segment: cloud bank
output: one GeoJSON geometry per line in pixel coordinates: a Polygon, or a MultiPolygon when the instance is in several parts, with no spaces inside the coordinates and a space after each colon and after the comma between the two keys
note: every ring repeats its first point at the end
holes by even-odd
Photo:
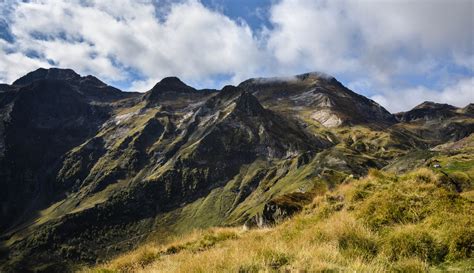
{"type": "Polygon", "coordinates": [[[53,66],[72,68],[82,74],[94,74],[110,83],[133,90],[145,91],[162,77],[176,75],[193,84],[215,86],[230,83],[236,83],[249,77],[272,75],[285,75],[311,71],[322,71],[334,75],[356,91],[369,96],[392,111],[405,110],[425,100],[443,101],[461,106],[473,101],[474,49],[474,3],[469,0],[398,1],[298,0],[283,0],[273,2],[263,16],[268,16],[269,27],[251,28],[242,18],[225,16],[221,11],[211,8],[196,0],[169,1],[97,0],[72,1],[64,0],[41,0],[28,2],[6,1],[0,6],[4,20],[0,25],[0,82],[11,82],[23,74],[40,66],[46,67],[53,66]]]}

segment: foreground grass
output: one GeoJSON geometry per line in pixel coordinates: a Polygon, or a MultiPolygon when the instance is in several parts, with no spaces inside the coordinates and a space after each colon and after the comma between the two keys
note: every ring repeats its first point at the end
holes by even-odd
{"type": "Polygon", "coordinates": [[[452,189],[451,180],[447,180],[443,175],[428,169],[420,169],[400,176],[372,170],[367,177],[341,185],[337,190],[315,198],[312,204],[306,207],[302,213],[276,227],[246,231],[241,228],[217,228],[195,232],[166,245],[147,245],[95,268],[83,270],[87,272],[315,272],[321,271],[422,272],[430,270],[440,271],[451,270],[465,272],[474,270],[473,252],[474,248],[474,202],[463,196],[472,194],[472,180],[464,188],[466,192],[460,193],[452,189]]]}

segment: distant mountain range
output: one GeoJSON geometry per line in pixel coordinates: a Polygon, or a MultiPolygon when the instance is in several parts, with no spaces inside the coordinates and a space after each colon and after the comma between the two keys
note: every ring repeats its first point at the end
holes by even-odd
{"type": "Polygon", "coordinates": [[[227,86],[220,90],[196,90],[175,77],[164,78],[146,93],[125,92],[104,83],[93,76],[81,76],[69,69],[50,68],[33,71],[10,84],[0,84],[0,232],[1,236],[0,271],[67,271],[79,264],[93,264],[130,249],[150,237],[159,238],[186,232],[194,228],[241,225],[252,227],[274,222],[276,217],[290,216],[300,207],[286,207],[277,203],[282,197],[295,197],[303,203],[322,188],[333,188],[350,177],[362,177],[371,167],[399,172],[426,164],[433,155],[433,149],[463,139],[474,132],[474,107],[472,103],[463,108],[430,102],[424,102],[410,111],[392,114],[375,102],[348,89],[334,78],[321,73],[310,73],[282,78],[258,78],[246,80],[237,86],[227,86]]]}

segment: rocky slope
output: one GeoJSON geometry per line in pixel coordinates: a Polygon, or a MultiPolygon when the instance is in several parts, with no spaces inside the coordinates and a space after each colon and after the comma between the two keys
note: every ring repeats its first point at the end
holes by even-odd
{"type": "Polygon", "coordinates": [[[375,102],[365,97],[355,93],[344,86],[334,78],[324,74],[314,72],[286,78],[262,78],[250,79],[242,83],[238,86],[253,93],[263,104],[271,109],[295,115],[302,118],[313,120],[326,127],[337,127],[343,125],[355,125],[360,124],[382,126],[380,127],[391,125],[396,122],[395,117],[375,102]]]}
{"type": "Polygon", "coordinates": [[[463,108],[458,108],[450,105],[431,102],[425,102],[408,111],[396,114],[397,119],[401,122],[399,126],[403,127],[435,145],[450,141],[455,141],[470,135],[474,129],[474,115],[472,103],[463,108]]]}
{"type": "Polygon", "coordinates": [[[428,149],[448,141],[456,141],[474,131],[471,107],[460,109],[445,105],[442,113],[431,106],[421,106],[409,112],[392,115],[376,103],[349,90],[335,79],[319,73],[310,73],[288,78],[250,79],[236,87],[227,86],[220,90],[196,90],[174,77],[165,78],[144,94],[124,92],[109,86],[92,76],[83,77],[68,69],[39,69],[17,80],[11,85],[0,85],[0,183],[4,191],[0,192],[1,218],[1,271],[69,271],[79,264],[95,263],[127,250],[148,239],[165,240],[169,235],[187,232],[194,228],[228,225],[260,226],[274,223],[297,212],[316,194],[353,178],[365,175],[370,168],[401,166],[407,162],[398,160],[422,152],[425,159],[433,155],[428,149]]]}

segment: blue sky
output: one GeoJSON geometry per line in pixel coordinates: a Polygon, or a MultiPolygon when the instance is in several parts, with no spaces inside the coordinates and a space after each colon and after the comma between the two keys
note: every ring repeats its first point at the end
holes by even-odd
{"type": "Polygon", "coordinates": [[[242,0],[238,1],[234,0],[206,0],[201,2],[209,8],[218,10],[227,16],[234,19],[238,18],[242,18],[252,29],[261,29],[262,27],[273,28],[268,19],[269,10],[275,1],[267,0],[242,0]]]}
{"type": "Polygon", "coordinates": [[[462,106],[474,101],[474,1],[468,0],[373,1],[369,0],[263,0],[259,1],[245,0],[83,0],[79,1],[55,0],[18,1],[7,0],[0,3],[0,82],[10,83],[22,75],[37,68],[54,66],[71,68],[83,75],[93,74],[110,84],[125,90],[146,91],[163,77],[174,75],[193,86],[219,88],[226,84],[236,84],[250,77],[292,75],[312,71],[321,71],[333,76],[355,91],[374,99],[392,112],[406,110],[426,100],[441,102],[462,106]]]}

